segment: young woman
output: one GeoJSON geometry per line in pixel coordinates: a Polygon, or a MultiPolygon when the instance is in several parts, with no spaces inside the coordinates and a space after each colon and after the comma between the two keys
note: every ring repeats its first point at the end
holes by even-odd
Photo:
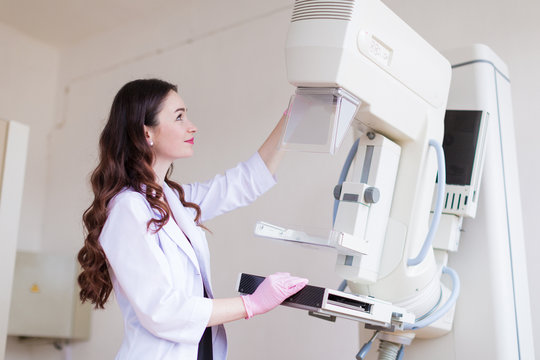
{"type": "Polygon", "coordinates": [[[108,121],[100,137],[100,161],[91,178],[94,200],[83,216],[87,234],[78,258],[83,270],[79,277],[81,301],[91,301],[98,308],[103,308],[113,289],[123,314],[125,335],[116,359],[169,359],[182,360],[209,359],[220,360],[226,358],[226,338],[223,323],[265,313],[305,286],[307,280],[280,273],[267,277],[254,294],[235,298],[214,299],[210,282],[209,253],[202,222],[238,207],[247,205],[275,184],[273,175],[280,160],[279,137],[283,127],[283,118],[259,150],[247,161],[207,182],[181,186],[170,179],[173,160],[192,156],[196,127],[189,120],[186,107],[175,86],[157,79],[134,80],[123,86],[115,97],[108,121]]]}

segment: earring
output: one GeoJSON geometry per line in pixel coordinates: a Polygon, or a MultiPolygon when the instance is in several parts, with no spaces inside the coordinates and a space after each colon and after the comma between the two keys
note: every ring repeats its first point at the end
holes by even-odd
{"type": "Polygon", "coordinates": [[[154,144],[152,140],[150,138],[149,143],[149,144],[152,148],[154,144]]]}

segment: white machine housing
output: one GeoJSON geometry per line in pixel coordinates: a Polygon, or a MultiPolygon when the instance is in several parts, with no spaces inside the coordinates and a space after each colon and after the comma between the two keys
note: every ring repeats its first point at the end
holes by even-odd
{"type": "MultiPolygon", "coordinates": [[[[442,143],[444,117],[451,73],[449,62],[379,0],[348,0],[344,1],[296,1],[286,44],[286,62],[289,82],[299,88],[289,110],[289,124],[302,123],[295,118],[302,115],[295,105],[300,102],[303,108],[308,101],[296,101],[305,89],[322,88],[343,90],[357,100],[358,108],[353,118],[357,135],[371,131],[398,145],[401,152],[393,194],[380,194],[392,198],[390,215],[384,215],[383,230],[385,238],[377,242],[377,249],[370,245],[370,254],[358,255],[358,246],[348,246],[339,248],[346,256],[362,256],[354,277],[349,270],[340,272],[346,278],[364,284],[363,294],[390,301],[404,300],[421,293],[414,289],[424,289],[439,275],[432,251],[418,266],[407,266],[407,260],[417,255],[426,237],[437,168],[435,152],[429,149],[428,142],[432,140],[442,143]],[[361,268],[365,264],[370,264],[370,276],[363,278],[361,268]],[[379,259],[386,243],[392,251],[384,254],[385,259],[379,259]],[[385,268],[378,270],[378,263],[384,264],[385,268]]],[[[341,122],[353,121],[343,118],[338,95],[334,94],[333,104],[335,111],[329,117],[327,129],[343,129],[341,122]]],[[[325,114],[329,114],[327,99],[322,97],[320,101],[310,94],[310,101],[325,114]]],[[[292,147],[290,142],[284,141],[284,148],[313,150],[312,143],[304,139],[292,147]]],[[[294,126],[288,126],[283,139],[290,139],[289,132],[296,130],[294,126]]],[[[426,303],[428,309],[434,305],[436,298],[426,303]]],[[[324,123],[317,119],[312,126],[324,123]]],[[[339,144],[340,140],[337,134],[334,144],[339,144]]],[[[334,151],[331,143],[327,151],[334,151]]]]}
{"type": "MultiPolygon", "coordinates": [[[[439,262],[448,264],[461,274],[461,292],[453,313],[447,315],[454,318],[451,334],[424,341],[414,341],[406,350],[406,358],[425,360],[432,359],[435,353],[438,360],[475,359],[519,360],[536,358],[532,330],[521,208],[512,108],[510,78],[506,64],[486,45],[476,45],[443,52],[452,63],[453,73],[448,103],[448,109],[482,111],[489,117],[487,124],[485,158],[476,218],[465,218],[449,214],[444,218],[438,233],[446,233],[446,238],[462,239],[459,252],[448,255],[448,243],[434,242],[435,253],[439,262]],[[444,219],[456,219],[454,223],[449,220],[444,224],[444,219]]],[[[371,333],[361,331],[361,342],[369,340],[371,333]]],[[[438,322],[441,328],[451,320],[444,318],[438,322]]],[[[372,360],[377,358],[373,351],[365,360],[372,360]]]]}
{"type": "MultiPolygon", "coordinates": [[[[454,64],[454,79],[449,109],[482,110],[489,116],[483,195],[477,198],[479,213],[474,223],[463,222],[467,244],[449,261],[448,250],[456,250],[462,224],[460,216],[451,215],[442,225],[452,236],[434,243],[438,250],[430,249],[418,264],[408,265],[408,260],[418,254],[426,236],[436,170],[435,154],[427,148],[430,140],[441,143],[451,69],[447,60],[430,46],[378,0],[348,0],[336,1],[296,0],[286,46],[288,78],[299,89],[289,109],[289,124],[284,137],[284,148],[314,151],[313,144],[306,137],[290,136],[300,128],[310,128],[305,125],[313,113],[316,118],[313,124],[334,132],[326,138],[327,151],[332,153],[339,144],[347,122],[341,104],[358,104],[354,117],[355,137],[371,132],[389,139],[400,147],[401,153],[393,196],[375,282],[348,274],[350,289],[355,293],[382,299],[413,312],[419,317],[427,316],[449,297],[454,297],[440,280],[441,271],[448,273],[447,262],[466,275],[460,300],[456,308],[444,306],[446,315],[433,324],[416,332],[417,337],[436,337],[451,331],[455,312],[456,322],[453,336],[441,336],[428,344],[431,349],[455,349],[436,353],[442,359],[468,358],[529,359],[534,358],[520,206],[512,122],[510,89],[506,67],[490,50],[480,47],[448,54],[454,64]],[[309,116],[299,119],[308,104],[318,111],[305,111],[309,116]],[[327,117],[328,124],[320,120],[327,117]]],[[[360,257],[357,269],[362,269],[371,253],[369,247],[356,244],[337,247],[343,254],[337,272],[345,274],[340,267],[356,264],[350,257],[360,257]]],[[[425,351],[425,342],[414,342],[407,351],[407,357],[422,359],[432,358],[434,353],[425,351]]],[[[360,197],[367,187],[357,184],[347,188],[360,197]]],[[[356,225],[360,218],[348,214],[349,224],[356,225]]],[[[359,206],[346,206],[358,214],[359,206]]]]}
{"type": "MultiPolygon", "coordinates": [[[[436,354],[439,360],[462,359],[536,359],[533,342],[525,246],[513,116],[510,78],[507,66],[491,49],[484,45],[475,45],[443,52],[453,65],[452,83],[447,108],[459,110],[480,110],[489,113],[486,154],[476,219],[464,218],[459,252],[449,255],[449,264],[461,274],[461,294],[456,305],[454,327],[451,335],[432,340],[429,346],[435,349],[453,349],[436,354]]],[[[407,350],[407,357],[415,359],[432,359],[422,345],[413,343],[407,350]]]]}
{"type": "Polygon", "coordinates": [[[379,268],[393,196],[400,158],[400,146],[383,136],[369,133],[363,135],[358,139],[359,145],[350,170],[350,176],[342,184],[337,211],[333,228],[335,240],[334,246],[339,252],[336,265],[337,272],[345,279],[355,281],[361,280],[368,283],[373,283],[377,281],[379,276],[379,268]]]}
{"type": "MultiPolygon", "coordinates": [[[[415,313],[420,318],[427,317],[449,298],[455,298],[441,281],[441,272],[452,273],[453,285],[459,284],[455,273],[445,266],[449,263],[448,251],[456,251],[462,224],[470,240],[464,249],[449,264],[467,275],[458,307],[443,306],[446,315],[427,327],[415,331],[417,337],[438,338],[429,343],[430,349],[455,349],[436,353],[441,359],[470,358],[523,359],[534,358],[517,176],[509,83],[505,64],[486,47],[479,47],[450,54],[454,67],[453,90],[449,108],[460,110],[482,110],[488,122],[480,141],[487,141],[483,195],[474,198],[480,210],[475,223],[462,222],[462,215],[474,216],[475,204],[469,209],[446,209],[458,214],[443,217],[442,228],[450,235],[437,240],[420,262],[412,265],[408,260],[418,254],[426,236],[436,170],[434,153],[428,149],[428,142],[442,142],[443,123],[450,80],[450,69],[447,61],[378,0],[346,0],[338,1],[296,0],[286,46],[288,78],[298,89],[289,109],[289,121],[283,143],[285,148],[319,151],[323,144],[331,154],[337,149],[350,120],[342,115],[351,113],[350,104],[358,104],[354,119],[355,137],[372,132],[389,140],[400,148],[401,152],[393,197],[384,239],[374,252],[364,244],[348,244],[346,240],[334,245],[342,254],[338,258],[338,273],[348,279],[351,292],[385,300],[415,313]],[[354,265],[360,270],[373,259],[373,253],[382,254],[374,282],[359,272],[344,271],[345,267],[354,265]],[[310,142],[308,136],[296,136],[295,131],[309,128],[309,118],[316,119],[311,125],[332,132],[327,137],[317,136],[326,141],[310,142]],[[454,313],[457,318],[453,336],[440,336],[452,330],[454,313]],[[463,73],[456,69],[475,69],[463,73]]],[[[347,184],[353,175],[349,174],[343,185],[356,205],[344,204],[346,226],[336,220],[342,236],[357,231],[356,226],[365,222],[361,198],[370,183],[347,184]]],[[[434,353],[425,351],[425,342],[416,342],[407,351],[408,357],[422,359],[432,358],[434,353]]],[[[282,233],[300,242],[309,236],[296,236],[294,231],[276,228],[274,235],[282,233]]],[[[479,176],[472,187],[475,192],[480,186],[479,176]]],[[[340,193],[340,205],[346,200],[340,193]]],[[[481,174],[481,160],[476,166],[481,174]]],[[[313,134],[324,134],[318,128],[313,134]]],[[[259,229],[263,234],[267,223],[259,229]]],[[[337,238],[331,235],[330,243],[337,238]]]]}
{"type": "MultiPolygon", "coordinates": [[[[352,0],[338,1],[296,0],[286,44],[286,57],[289,82],[298,87],[287,112],[287,124],[282,143],[284,149],[335,152],[351,122],[360,143],[352,170],[343,183],[334,227],[328,239],[321,241],[339,250],[337,272],[356,286],[355,293],[369,296],[392,303],[413,304],[407,310],[421,316],[431,312],[440,300],[444,285],[440,284],[441,266],[437,265],[431,246],[425,246],[432,198],[437,169],[437,155],[429,146],[442,143],[446,105],[451,73],[449,62],[379,0],[352,0]],[[374,177],[357,176],[365,171],[366,152],[375,144],[381,147],[377,153],[385,156],[372,157],[367,167],[374,177]],[[367,191],[374,188],[374,182],[381,186],[381,204],[367,200],[367,191]],[[413,264],[407,262],[418,255],[419,261],[413,264]],[[386,172],[384,160],[389,162],[390,170],[386,172]]],[[[257,235],[314,244],[321,242],[304,233],[260,222],[255,231],[257,235]]]]}

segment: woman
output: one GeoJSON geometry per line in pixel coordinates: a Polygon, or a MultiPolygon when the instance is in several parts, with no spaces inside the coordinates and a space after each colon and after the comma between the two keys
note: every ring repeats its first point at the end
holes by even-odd
{"type": "Polygon", "coordinates": [[[95,198],[82,217],[88,234],[78,256],[83,269],[79,277],[81,301],[91,301],[98,308],[103,308],[113,288],[124,318],[125,336],[116,359],[226,359],[226,337],[222,323],[254,316],[268,311],[305,286],[307,280],[280,273],[269,276],[252,295],[214,300],[210,283],[209,253],[202,222],[240,206],[248,204],[275,184],[273,176],[280,158],[278,143],[283,124],[283,118],[256,154],[247,161],[205,183],[180,186],[169,178],[174,160],[192,156],[196,127],[190,122],[185,105],[174,85],[155,79],[133,81],[123,86],[115,97],[108,121],[100,137],[100,161],[91,178],[95,198]]]}

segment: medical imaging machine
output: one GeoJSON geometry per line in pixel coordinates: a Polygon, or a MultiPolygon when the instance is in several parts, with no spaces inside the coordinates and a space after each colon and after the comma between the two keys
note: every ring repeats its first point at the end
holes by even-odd
{"type": "MultiPolygon", "coordinates": [[[[336,290],[309,285],[284,304],[309,310],[312,315],[331,320],[338,316],[360,321],[371,332],[361,331],[361,338],[368,336],[356,359],[373,358],[375,351],[368,353],[373,342],[379,341],[379,359],[402,359],[405,349],[413,359],[433,359],[424,341],[436,342],[438,359],[488,358],[493,359],[534,359],[512,116],[509,77],[505,64],[487,47],[479,45],[440,54],[378,0],[295,0],[286,46],[287,80],[297,88],[290,104],[282,146],[289,150],[335,153],[352,126],[355,139],[333,192],[332,227],[327,236],[323,237],[261,221],[257,223],[255,233],[263,237],[335,248],[337,252],[336,272],[346,281],[336,290]]],[[[264,278],[243,273],[237,290],[250,294],[264,278]]]]}

